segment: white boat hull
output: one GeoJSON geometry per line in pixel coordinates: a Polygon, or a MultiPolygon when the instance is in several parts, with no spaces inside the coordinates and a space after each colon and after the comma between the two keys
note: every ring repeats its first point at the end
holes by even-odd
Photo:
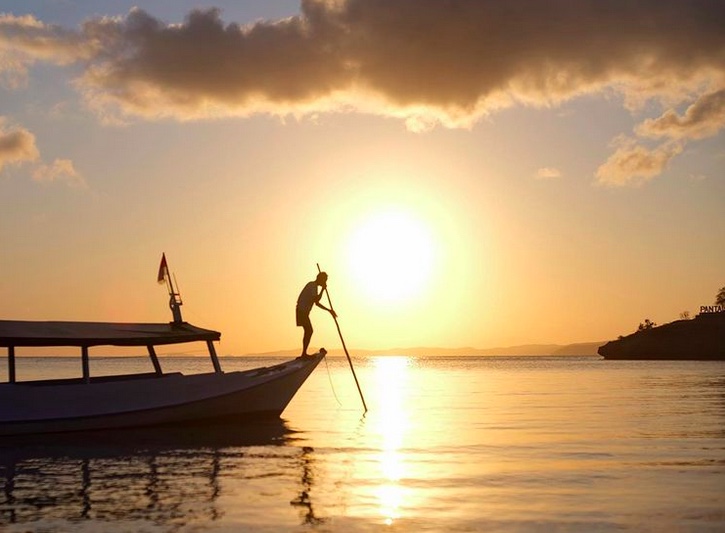
{"type": "Polygon", "coordinates": [[[102,378],[89,382],[62,380],[47,382],[0,384],[0,436],[174,425],[190,424],[218,420],[242,420],[279,417],[297,391],[325,355],[318,354],[311,357],[296,359],[276,366],[240,372],[196,374],[192,375],[171,374],[159,376],[124,376],[117,379],[102,378]]]}

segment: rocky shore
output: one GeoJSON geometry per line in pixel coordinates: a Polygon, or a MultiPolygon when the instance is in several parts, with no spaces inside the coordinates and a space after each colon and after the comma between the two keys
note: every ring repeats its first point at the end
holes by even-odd
{"type": "Polygon", "coordinates": [[[693,319],[676,321],[648,329],[641,330],[605,344],[598,349],[598,353],[606,359],[637,360],[725,360],[725,311],[716,313],[701,313],[693,319]]]}

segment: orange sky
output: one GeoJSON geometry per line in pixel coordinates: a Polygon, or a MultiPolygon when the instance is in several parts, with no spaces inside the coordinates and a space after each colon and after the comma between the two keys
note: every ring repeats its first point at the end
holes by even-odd
{"type": "MultiPolygon", "coordinates": [[[[719,5],[709,1],[624,3],[594,17],[592,3],[553,2],[546,11],[505,9],[497,2],[429,2],[409,13],[406,2],[348,1],[331,4],[315,0],[303,3],[207,2],[171,6],[152,0],[136,9],[124,1],[103,9],[81,1],[64,10],[42,2],[0,2],[0,222],[0,319],[169,321],[165,289],[154,282],[162,251],[182,290],[185,320],[222,331],[221,354],[256,353],[298,347],[302,332],[294,324],[294,304],[300,288],[323,266],[347,345],[367,349],[413,346],[478,347],[608,340],[634,330],[645,317],[662,323],[711,303],[725,280],[725,181],[725,72],[721,62],[725,48],[719,5]]],[[[320,310],[313,310],[314,346],[339,347],[333,321],[320,310]]]]}

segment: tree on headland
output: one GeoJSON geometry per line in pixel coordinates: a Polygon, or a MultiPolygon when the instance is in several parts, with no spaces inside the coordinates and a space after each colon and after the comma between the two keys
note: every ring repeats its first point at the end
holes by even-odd
{"type": "Polygon", "coordinates": [[[690,318],[690,312],[686,310],[686,311],[681,312],[679,316],[681,320],[689,320],[690,318]]]}
{"type": "Polygon", "coordinates": [[[655,328],[657,324],[653,322],[649,319],[645,319],[645,321],[644,322],[639,324],[638,331],[641,331],[650,329],[655,328]]]}
{"type": "Polygon", "coordinates": [[[725,307],[725,286],[721,288],[717,294],[715,304],[718,305],[725,307]]]}

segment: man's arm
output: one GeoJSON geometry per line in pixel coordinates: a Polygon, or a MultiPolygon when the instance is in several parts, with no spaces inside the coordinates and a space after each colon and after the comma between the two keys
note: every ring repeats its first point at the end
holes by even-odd
{"type": "Polygon", "coordinates": [[[316,305],[321,308],[329,312],[336,318],[337,316],[334,310],[331,309],[325,306],[321,303],[320,304],[320,299],[321,299],[325,289],[323,288],[318,295],[315,304],[316,305]]]}

